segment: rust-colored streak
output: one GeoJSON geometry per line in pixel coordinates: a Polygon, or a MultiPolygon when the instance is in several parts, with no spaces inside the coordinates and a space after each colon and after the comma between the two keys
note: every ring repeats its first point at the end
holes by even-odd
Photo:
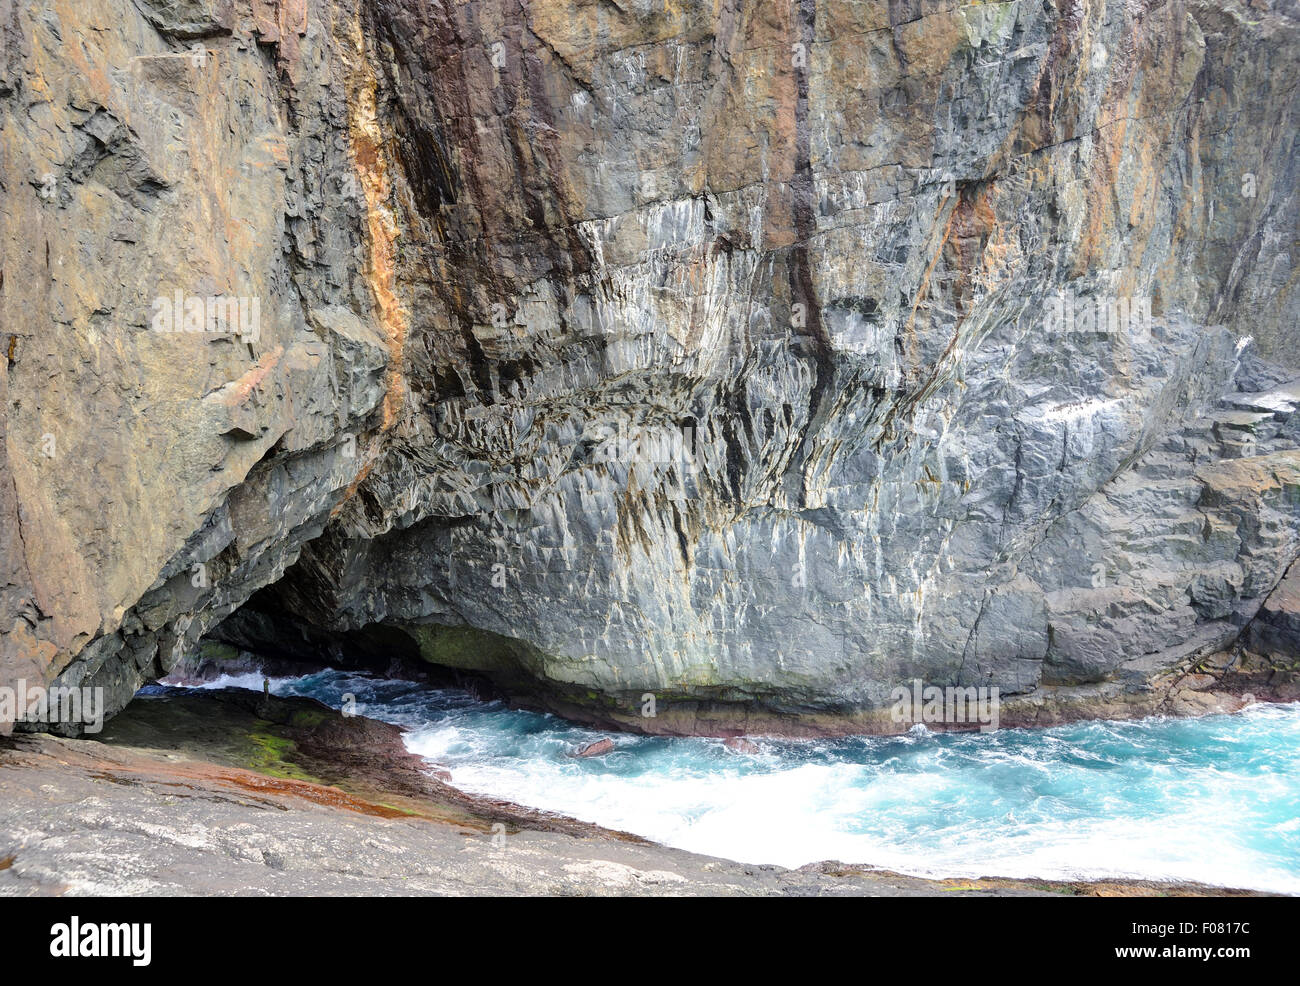
{"type": "Polygon", "coordinates": [[[366,276],[377,306],[379,322],[388,346],[390,359],[386,377],[386,390],[382,405],[382,431],[392,427],[404,402],[405,384],[402,368],[409,317],[397,293],[396,258],[400,227],[391,202],[392,184],[377,108],[378,83],[365,58],[363,34],[359,20],[354,25],[354,41],[357,54],[350,89],[348,129],[356,174],[366,205],[365,228],[367,236],[368,262],[366,276]]]}
{"type": "Polygon", "coordinates": [[[283,346],[276,346],[273,350],[261,357],[255,366],[241,376],[238,380],[228,399],[230,403],[237,404],[247,400],[254,390],[259,387],[276,366],[283,354],[284,350],[283,346]]]}
{"type": "Polygon", "coordinates": [[[382,818],[395,818],[410,817],[411,813],[354,797],[338,789],[290,779],[276,778],[245,772],[230,771],[224,774],[218,773],[215,779],[237,788],[260,794],[296,797],[329,808],[342,809],[382,818]]]}
{"type": "MultiPolygon", "coordinates": [[[[945,221],[941,239],[934,250],[921,279],[914,297],[907,321],[904,329],[909,356],[915,357],[916,348],[915,341],[915,321],[920,305],[929,293],[929,286],[933,272],[939,261],[943,256],[951,234],[956,207],[953,207],[945,221]]],[[[940,203],[935,219],[947,206],[947,197],[940,203]]]]}
{"type": "Polygon", "coordinates": [[[375,457],[370,457],[362,464],[356,475],[346,488],[344,494],[330,512],[330,518],[337,516],[352,498],[360,486],[371,473],[377,460],[375,457]]]}
{"type": "Polygon", "coordinates": [[[152,765],[138,769],[128,766],[106,766],[92,772],[90,776],[116,783],[133,784],[147,783],[193,790],[197,793],[218,788],[258,795],[270,799],[295,798],[327,808],[345,810],[380,818],[410,818],[413,813],[353,796],[339,789],[296,779],[272,777],[240,769],[220,767],[200,762],[186,764],[152,765]]]}
{"type": "MultiPolygon", "coordinates": [[[[942,259],[954,275],[952,294],[955,311],[955,321],[951,338],[925,378],[902,404],[891,407],[882,420],[882,431],[876,447],[886,439],[895,418],[904,412],[904,405],[914,405],[924,399],[937,383],[961,336],[961,327],[968,313],[972,289],[980,283],[990,287],[1001,277],[1012,247],[999,224],[993,201],[994,182],[989,181],[968,194],[959,192],[942,226],[942,236],[932,253],[917,290],[904,328],[909,357],[912,361],[909,373],[919,374],[921,368],[916,360],[915,322],[920,306],[929,293],[933,273],[942,259]]],[[[944,197],[935,214],[936,223],[950,200],[944,197]]]]}

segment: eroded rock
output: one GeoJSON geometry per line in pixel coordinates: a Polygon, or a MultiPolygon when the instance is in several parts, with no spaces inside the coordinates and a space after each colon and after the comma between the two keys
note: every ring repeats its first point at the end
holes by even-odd
{"type": "Polygon", "coordinates": [[[207,632],[233,644],[328,661],[345,642],[411,649],[434,663],[485,673],[515,698],[621,729],[734,733],[785,724],[875,721],[894,687],[911,681],[986,686],[1036,701],[1051,689],[1132,688],[1237,644],[1300,551],[1300,371],[1292,243],[1300,214],[1295,118],[1300,26],[1289,3],[1269,12],[1237,3],[879,4],[612,6],[559,1],[95,2],[13,5],[0,29],[0,113],[4,113],[4,358],[0,360],[0,678],[104,686],[118,709],[140,684],[191,658],[207,632]],[[185,298],[258,298],[257,333],[156,332],[150,306],[179,292],[185,298]]]}
{"type": "Polygon", "coordinates": [[[606,738],[584,745],[570,755],[577,758],[588,758],[600,756],[613,752],[614,748],[614,744],[611,739],[606,738]]]}

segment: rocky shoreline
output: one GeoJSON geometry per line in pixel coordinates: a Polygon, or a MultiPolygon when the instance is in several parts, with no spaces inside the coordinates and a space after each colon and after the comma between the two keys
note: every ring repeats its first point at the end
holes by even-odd
{"type": "Polygon", "coordinates": [[[828,861],[793,870],[714,859],[653,844],[635,836],[459,791],[402,746],[399,728],[359,716],[346,717],[312,700],[229,689],[160,693],[136,700],[94,740],[23,734],[0,740],[0,895],[250,895],[283,894],[890,896],[1256,896],[1252,891],[1142,881],[1068,882],[997,879],[930,880],[828,861]]]}

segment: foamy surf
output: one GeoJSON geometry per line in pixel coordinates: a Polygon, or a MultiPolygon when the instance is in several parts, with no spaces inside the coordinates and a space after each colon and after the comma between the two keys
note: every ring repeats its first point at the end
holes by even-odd
{"type": "MultiPolygon", "coordinates": [[[[1300,706],[1259,705],[1234,715],[1077,724],[1043,730],[1004,730],[987,734],[937,734],[918,729],[901,736],[814,741],[760,740],[758,755],[733,754],[719,740],[612,735],[614,752],[585,760],[568,755],[579,746],[607,735],[549,716],[476,701],[464,692],[328,671],[302,678],[272,680],[274,693],[311,696],[336,707],[351,693],[358,713],[406,726],[408,749],[450,769],[457,787],[642,835],[669,846],[745,862],[797,866],[827,858],[922,876],[1177,880],[1300,895],[1300,706]]],[[[224,683],[262,689],[261,675],[240,675],[224,683]]]]}

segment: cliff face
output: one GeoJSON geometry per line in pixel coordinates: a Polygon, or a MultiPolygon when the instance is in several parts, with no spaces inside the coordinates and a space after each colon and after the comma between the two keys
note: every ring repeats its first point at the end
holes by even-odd
{"type": "Polygon", "coordinates": [[[1239,639],[1269,598],[1270,641],[1294,647],[1283,574],[1300,552],[1297,94],[1300,18],[1295,2],[763,2],[347,0],[0,0],[4,271],[0,371],[0,677],[105,685],[114,705],[194,652],[203,634],[274,653],[401,652],[490,673],[508,690],[570,713],[652,729],[713,730],[801,715],[854,718],[912,678],[1026,694],[1061,685],[1143,682],[1239,639]],[[244,299],[239,332],[163,332],[192,299],[244,299]],[[658,718],[640,717],[645,692],[657,696],[658,718]]]}

